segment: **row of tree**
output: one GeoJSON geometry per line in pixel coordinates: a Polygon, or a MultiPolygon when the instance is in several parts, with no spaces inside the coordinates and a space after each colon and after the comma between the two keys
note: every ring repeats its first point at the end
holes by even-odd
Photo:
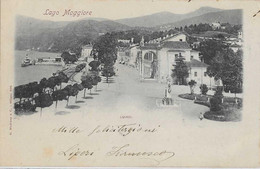
{"type": "MultiPolygon", "coordinates": [[[[62,83],[66,83],[70,80],[64,72],[60,72],[54,76],[47,79],[43,78],[39,83],[35,82],[29,83],[24,85],[16,86],[14,90],[14,97],[19,99],[19,102],[15,103],[15,112],[17,113],[24,112],[28,112],[35,111],[36,107],[42,108],[51,106],[53,103],[53,101],[56,101],[56,108],[58,101],[67,100],[67,104],[68,106],[70,96],[74,96],[77,98],[79,91],[85,89],[84,94],[84,98],[85,96],[86,89],[91,89],[95,86],[101,81],[101,77],[96,74],[88,75],[82,77],[80,84],[67,85],[66,87],[62,88],[62,83]],[[58,85],[60,87],[58,90],[58,85]]],[[[86,64],[82,64],[78,67],[77,71],[81,71],[84,67],[82,67],[86,64]]]]}

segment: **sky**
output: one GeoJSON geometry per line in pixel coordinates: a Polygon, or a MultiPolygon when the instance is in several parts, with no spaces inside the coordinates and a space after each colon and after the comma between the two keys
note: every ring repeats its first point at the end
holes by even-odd
{"type": "Polygon", "coordinates": [[[192,0],[189,3],[188,0],[141,0],[77,0],[51,0],[36,0],[32,1],[28,0],[21,0],[16,2],[16,13],[20,15],[30,16],[31,17],[44,20],[62,21],[66,21],[82,19],[87,17],[100,18],[104,18],[113,20],[125,18],[129,18],[152,14],[154,13],[166,11],[178,14],[188,13],[196,10],[203,6],[205,6],[223,9],[232,9],[236,8],[243,7],[243,3],[240,1],[232,2],[232,3],[224,1],[216,1],[210,0],[206,1],[192,0]],[[73,11],[92,11],[91,16],[82,15],[78,17],[73,17],[69,15],[62,16],[67,8],[73,11]],[[60,13],[53,16],[49,15],[44,15],[46,10],[53,11],[57,11],[60,13]]]}

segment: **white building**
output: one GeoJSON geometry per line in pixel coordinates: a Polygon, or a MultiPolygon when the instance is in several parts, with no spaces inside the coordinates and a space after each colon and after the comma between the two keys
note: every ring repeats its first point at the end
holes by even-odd
{"type": "Polygon", "coordinates": [[[82,47],[81,57],[85,59],[83,60],[87,60],[85,61],[89,62],[93,60],[94,60],[92,54],[91,56],[91,52],[93,48],[93,46],[91,45],[86,45],[82,47]]]}
{"type": "Polygon", "coordinates": [[[118,39],[118,42],[122,42],[122,43],[126,44],[130,43],[130,40],[120,39],[118,39]]]}
{"type": "Polygon", "coordinates": [[[212,30],[220,29],[221,28],[221,24],[219,22],[215,22],[211,24],[211,27],[214,29],[212,30]]]}
{"type": "Polygon", "coordinates": [[[241,46],[237,44],[233,44],[229,46],[231,47],[230,48],[235,52],[239,51],[238,50],[242,49],[242,46],[241,46]]]}
{"type": "Polygon", "coordinates": [[[209,86],[210,88],[215,86],[218,85],[214,78],[211,78],[206,74],[207,68],[209,65],[206,64],[197,60],[194,59],[186,63],[186,64],[189,68],[189,78],[188,76],[187,81],[194,80],[196,81],[198,85],[203,84],[205,84],[209,86]]]}
{"type": "Polygon", "coordinates": [[[187,82],[191,80],[195,80],[199,84],[214,85],[214,81],[212,77],[212,79],[205,73],[207,69],[208,65],[200,61],[199,51],[192,50],[191,46],[186,42],[187,36],[183,33],[176,33],[176,34],[168,36],[164,38],[159,43],[155,41],[151,41],[151,43],[144,43],[143,38],[140,44],[140,48],[136,47],[130,54],[135,58],[137,57],[137,61],[140,75],[144,79],[154,79],[164,83],[167,79],[171,79],[172,70],[173,70],[176,63],[176,59],[183,58],[186,64],[189,68],[189,76],[186,80],[187,82]]]}

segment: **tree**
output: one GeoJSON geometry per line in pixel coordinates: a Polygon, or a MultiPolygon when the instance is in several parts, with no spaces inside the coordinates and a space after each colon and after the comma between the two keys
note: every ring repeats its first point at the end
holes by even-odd
{"type": "Polygon", "coordinates": [[[208,91],[208,88],[206,84],[201,84],[200,86],[201,94],[206,95],[208,91]]]}
{"type": "Polygon", "coordinates": [[[21,101],[23,97],[23,91],[24,85],[18,85],[20,86],[16,86],[14,89],[14,98],[18,98],[21,100],[19,101],[21,105],[21,101]]]}
{"type": "Polygon", "coordinates": [[[211,99],[210,100],[210,110],[214,112],[218,112],[220,111],[222,107],[221,107],[223,95],[222,91],[223,93],[223,88],[222,86],[218,86],[216,89],[215,93],[211,99]]]}
{"type": "Polygon", "coordinates": [[[91,66],[91,71],[98,71],[98,67],[100,66],[100,62],[96,60],[92,61],[89,63],[90,68],[91,66]]]}
{"type": "Polygon", "coordinates": [[[201,52],[202,58],[206,64],[212,65],[213,64],[212,61],[217,55],[218,53],[224,51],[222,50],[227,49],[228,45],[227,47],[221,40],[208,40],[201,42],[199,48],[197,49],[201,52]]]}
{"type": "MultiPolygon", "coordinates": [[[[78,91],[82,91],[84,88],[82,84],[78,84],[76,83],[72,86],[78,91]]],[[[77,102],[77,98],[78,92],[76,95],[76,98],[75,102],[77,102]]]]}
{"type": "Polygon", "coordinates": [[[19,98],[19,103],[16,103],[14,107],[16,113],[23,111],[24,111],[28,112],[35,111],[36,107],[33,101],[35,100],[35,94],[38,93],[38,94],[42,93],[42,89],[40,85],[36,82],[32,82],[24,85],[16,86],[14,89],[14,96],[15,98],[19,98]],[[26,99],[28,100],[24,100],[23,104],[22,102],[22,98],[26,99]]]}
{"type": "Polygon", "coordinates": [[[33,82],[35,83],[31,85],[31,89],[35,95],[37,92],[38,94],[42,93],[43,89],[41,85],[36,82],[33,82]]]}
{"type": "Polygon", "coordinates": [[[57,81],[58,79],[59,78],[52,76],[54,77],[50,77],[47,81],[47,87],[48,87],[53,90],[52,91],[53,93],[55,86],[59,84],[61,82],[57,81]]]}
{"type": "Polygon", "coordinates": [[[40,107],[41,109],[41,114],[42,112],[42,108],[51,106],[53,103],[53,101],[51,95],[45,93],[41,93],[40,95],[35,98],[35,103],[36,107],[40,107]]]}
{"type": "Polygon", "coordinates": [[[177,83],[182,85],[183,84],[185,83],[185,80],[188,76],[189,75],[188,68],[184,61],[182,60],[184,59],[179,58],[181,59],[177,59],[176,61],[176,65],[174,65],[174,70],[173,68],[172,73],[171,75],[173,79],[176,78],[177,78],[177,83]]]}
{"type": "Polygon", "coordinates": [[[59,71],[57,78],[58,84],[56,84],[60,86],[60,90],[62,87],[62,83],[68,83],[69,79],[65,73],[61,71],[60,73],[59,71]]]}
{"type": "Polygon", "coordinates": [[[57,90],[52,93],[52,97],[53,101],[56,101],[55,108],[57,108],[58,101],[66,100],[68,95],[68,94],[67,90],[61,89],[62,90],[57,90]]]}
{"type": "Polygon", "coordinates": [[[102,70],[102,75],[106,77],[106,81],[108,84],[108,78],[114,76],[115,74],[115,73],[114,69],[112,65],[105,65],[103,69],[102,70]]]}
{"type": "Polygon", "coordinates": [[[116,37],[114,34],[110,33],[106,33],[105,35],[99,37],[96,41],[93,47],[93,55],[99,59],[97,60],[101,62],[99,63],[110,64],[108,63],[113,63],[116,61],[117,57],[117,42],[116,37]]]}
{"type": "Polygon", "coordinates": [[[75,54],[73,54],[73,55],[68,52],[64,52],[61,54],[61,58],[62,57],[64,62],[67,64],[71,63],[75,63],[78,59],[77,55],[75,54]]]}
{"type": "Polygon", "coordinates": [[[225,88],[223,89],[226,91],[230,91],[235,94],[242,91],[243,75],[242,55],[242,51],[237,51],[239,52],[235,53],[231,49],[227,49],[220,52],[219,52],[217,56],[212,60],[212,64],[207,68],[207,73],[210,77],[214,77],[215,81],[221,79],[225,88]]]}
{"type": "Polygon", "coordinates": [[[210,110],[214,112],[219,112],[221,109],[221,100],[220,99],[213,96],[214,97],[210,99],[210,110]]]}
{"type": "Polygon", "coordinates": [[[66,90],[68,92],[67,101],[67,107],[69,102],[69,97],[72,96],[76,96],[78,93],[78,88],[74,86],[70,85],[68,85],[63,89],[66,90]]]}
{"type": "Polygon", "coordinates": [[[102,80],[100,76],[95,76],[95,81],[97,81],[96,88],[97,91],[97,86],[100,81],[101,83],[101,79],[102,80]]]}
{"type": "Polygon", "coordinates": [[[57,104],[59,99],[58,98],[59,92],[62,90],[57,90],[52,93],[52,97],[53,101],[56,101],[55,108],[56,109],[57,108],[57,104]]]}
{"type": "Polygon", "coordinates": [[[97,86],[100,81],[101,83],[101,77],[95,74],[92,76],[92,85],[95,86],[96,86],[96,92],[97,90],[97,86]]]}
{"type": "Polygon", "coordinates": [[[44,91],[48,86],[48,82],[46,78],[44,78],[40,80],[40,84],[43,90],[44,91]]]}
{"type": "Polygon", "coordinates": [[[84,99],[85,97],[86,89],[90,89],[93,88],[92,83],[92,77],[88,75],[84,76],[82,76],[81,79],[82,82],[81,83],[84,88],[84,99]]]}
{"type": "Polygon", "coordinates": [[[191,95],[195,94],[194,93],[194,89],[197,83],[195,80],[190,80],[192,81],[188,82],[188,84],[190,87],[191,95]]]}

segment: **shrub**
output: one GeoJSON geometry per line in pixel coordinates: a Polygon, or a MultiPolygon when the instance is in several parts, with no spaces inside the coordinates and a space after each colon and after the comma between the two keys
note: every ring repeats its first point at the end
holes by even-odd
{"type": "Polygon", "coordinates": [[[221,99],[218,97],[214,97],[210,99],[210,110],[212,111],[216,111],[214,112],[219,111],[221,110],[221,99]]]}
{"type": "Polygon", "coordinates": [[[206,95],[208,91],[208,88],[206,84],[201,84],[200,86],[201,94],[206,95]]]}
{"type": "Polygon", "coordinates": [[[223,96],[222,91],[223,93],[223,86],[217,86],[214,96],[215,97],[217,97],[222,98],[223,96]]]}
{"type": "Polygon", "coordinates": [[[194,91],[195,85],[198,83],[194,80],[190,80],[192,81],[188,82],[189,87],[190,85],[191,94],[194,94],[194,91]]]}
{"type": "Polygon", "coordinates": [[[181,95],[177,95],[181,98],[182,98],[190,100],[194,100],[195,99],[195,95],[185,94],[179,94],[181,95]]]}

